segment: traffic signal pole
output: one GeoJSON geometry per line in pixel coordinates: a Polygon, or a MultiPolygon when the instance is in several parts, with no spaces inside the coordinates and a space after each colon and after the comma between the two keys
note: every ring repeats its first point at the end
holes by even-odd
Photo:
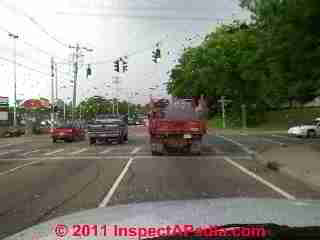
{"type": "Polygon", "coordinates": [[[77,86],[78,69],[79,51],[80,49],[79,44],[77,44],[75,49],[75,54],[74,71],[74,76],[73,93],[72,110],[72,121],[74,121],[75,115],[76,104],[77,86]]]}
{"type": "MultiPolygon", "coordinates": [[[[74,48],[75,50],[75,60],[73,64],[74,64],[74,77],[73,92],[72,109],[72,122],[75,118],[75,114],[77,101],[77,86],[78,74],[79,64],[80,50],[85,50],[89,52],[91,52],[94,50],[84,47],[80,47],[79,43],[78,45],[77,43],[75,47],[71,46],[68,47],[70,48],[74,48]]],[[[90,74],[91,76],[91,71],[90,74]]]]}

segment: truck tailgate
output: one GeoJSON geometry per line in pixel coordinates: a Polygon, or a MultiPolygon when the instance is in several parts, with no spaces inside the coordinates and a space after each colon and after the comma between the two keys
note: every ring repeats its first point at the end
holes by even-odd
{"type": "Polygon", "coordinates": [[[166,133],[170,134],[181,133],[188,133],[201,134],[203,130],[203,126],[201,121],[194,120],[192,121],[188,121],[184,120],[180,121],[176,120],[170,120],[156,119],[158,120],[153,120],[150,127],[151,127],[151,131],[157,133],[166,133]]]}

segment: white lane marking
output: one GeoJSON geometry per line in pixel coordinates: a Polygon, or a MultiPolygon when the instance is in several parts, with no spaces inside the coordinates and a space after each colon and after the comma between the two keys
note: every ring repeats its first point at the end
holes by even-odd
{"type": "Polygon", "coordinates": [[[277,144],[283,146],[287,144],[278,141],[272,140],[267,138],[261,137],[256,136],[256,138],[263,140],[261,141],[269,142],[275,144],[277,144]]]}
{"type": "Polygon", "coordinates": [[[10,143],[8,144],[0,145],[0,148],[3,148],[8,147],[14,145],[10,143]]]}
{"type": "Polygon", "coordinates": [[[40,149],[37,149],[35,150],[21,154],[21,155],[25,156],[33,153],[40,152],[40,149]]]}
{"type": "Polygon", "coordinates": [[[64,149],[57,149],[59,150],[55,150],[55,151],[44,154],[46,156],[54,155],[54,154],[64,151],[64,149]]]}
{"type": "Polygon", "coordinates": [[[113,149],[114,148],[111,148],[107,149],[99,153],[100,154],[105,154],[110,153],[113,149]]]}
{"type": "Polygon", "coordinates": [[[246,133],[240,133],[240,135],[244,136],[248,136],[248,134],[246,133]]]}
{"type": "Polygon", "coordinates": [[[218,137],[223,138],[223,139],[232,143],[238,146],[239,147],[248,154],[251,155],[255,155],[256,153],[256,152],[247,147],[240,143],[234,140],[221,135],[217,135],[218,137]]]}
{"type": "MultiPolygon", "coordinates": [[[[98,155],[90,156],[83,156],[79,155],[81,156],[77,156],[77,159],[85,159],[83,160],[90,159],[96,160],[113,159],[127,159],[131,157],[132,156],[127,155],[125,156],[121,155],[115,156],[96,156],[98,155]]],[[[138,155],[134,155],[135,159],[146,159],[157,158],[176,159],[190,159],[190,156],[164,156],[138,155]]],[[[1,159],[0,157],[0,162],[2,161],[6,162],[10,161],[31,161],[36,160],[43,159],[43,157],[30,157],[26,158],[11,158],[9,159],[5,158],[1,159]]],[[[192,158],[197,158],[200,160],[220,160],[227,155],[222,155],[220,156],[192,156],[192,158]]],[[[46,157],[46,159],[59,160],[72,160],[76,157],[72,156],[53,156],[51,157],[46,157]]],[[[243,156],[232,156],[232,159],[241,160],[252,160],[252,157],[251,157],[247,155],[243,156]]]]}
{"type": "Polygon", "coordinates": [[[39,160],[31,162],[21,165],[9,170],[2,172],[0,172],[0,176],[6,175],[18,170],[34,164],[44,161],[44,159],[40,160],[39,160]]]}
{"type": "Polygon", "coordinates": [[[14,150],[10,150],[5,152],[0,152],[0,155],[4,155],[17,152],[22,151],[24,150],[21,149],[12,149],[14,150]]]}
{"type": "Polygon", "coordinates": [[[98,207],[106,207],[107,205],[111,199],[117,188],[128,170],[134,159],[135,158],[131,157],[118,177],[109,191],[106,196],[103,200],[99,205],[98,207]]]}
{"type": "Polygon", "coordinates": [[[87,148],[85,148],[69,153],[69,155],[74,155],[79,154],[88,150],[87,148]]]}
{"type": "Polygon", "coordinates": [[[274,134],[270,136],[281,138],[288,140],[291,140],[298,141],[300,140],[293,137],[292,138],[285,136],[283,136],[274,134]]]}
{"type": "Polygon", "coordinates": [[[133,149],[130,154],[132,155],[138,153],[141,149],[141,147],[137,147],[133,149]]]}
{"type": "Polygon", "coordinates": [[[259,176],[247,169],[239,164],[235,162],[229,157],[224,157],[224,160],[230,164],[237,168],[246,174],[250,176],[259,182],[265,185],[281,195],[286,198],[290,200],[295,200],[296,198],[292,195],[288,193],[271,183],[259,176]]]}

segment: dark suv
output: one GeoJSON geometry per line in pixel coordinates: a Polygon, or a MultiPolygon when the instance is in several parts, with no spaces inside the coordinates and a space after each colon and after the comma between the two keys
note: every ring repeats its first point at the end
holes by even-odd
{"type": "Polygon", "coordinates": [[[126,118],[118,115],[98,115],[94,121],[88,124],[88,136],[90,144],[94,144],[98,141],[109,142],[117,141],[120,144],[124,143],[123,142],[128,140],[128,126],[126,118]]]}

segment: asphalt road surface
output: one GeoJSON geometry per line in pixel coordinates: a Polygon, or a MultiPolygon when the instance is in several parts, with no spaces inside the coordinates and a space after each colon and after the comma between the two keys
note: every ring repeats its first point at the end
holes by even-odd
{"type": "Polygon", "coordinates": [[[129,131],[129,141],[121,145],[96,145],[90,146],[87,141],[54,144],[48,136],[42,136],[30,138],[0,139],[0,238],[10,235],[35,224],[57,217],[86,209],[116,205],[149,201],[234,197],[308,199],[320,199],[320,193],[299,181],[268,169],[252,157],[254,152],[273,145],[306,144],[314,142],[320,143],[320,139],[307,140],[290,138],[284,135],[252,136],[243,135],[219,136],[212,134],[205,137],[202,156],[178,156],[174,155],[158,157],[152,156],[148,144],[148,136],[144,127],[131,127],[129,131]]]}

